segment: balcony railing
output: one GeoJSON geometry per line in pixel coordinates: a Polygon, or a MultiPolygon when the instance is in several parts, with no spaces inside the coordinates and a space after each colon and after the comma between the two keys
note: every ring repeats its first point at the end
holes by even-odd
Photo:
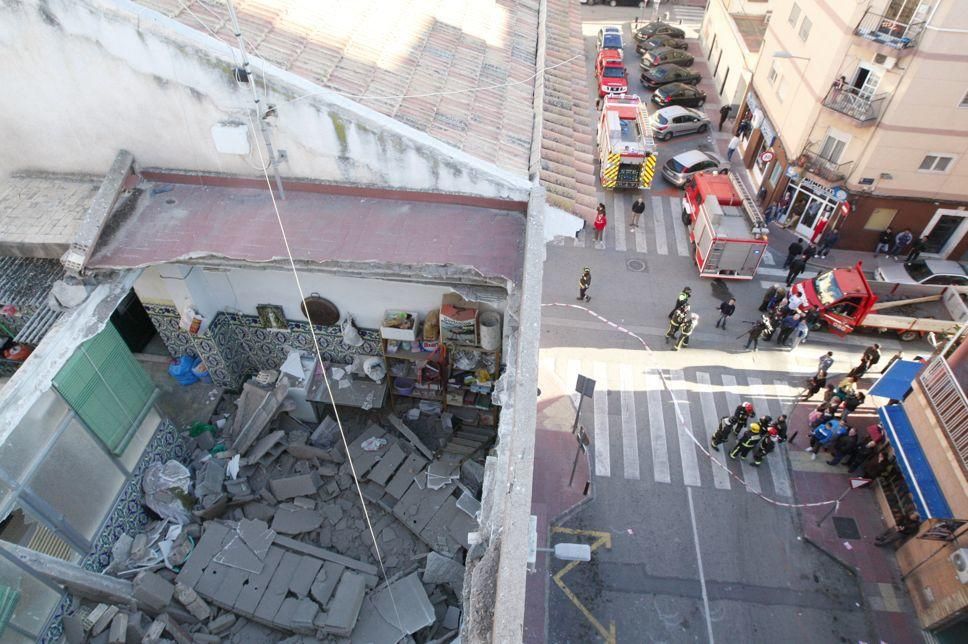
{"type": "Polygon", "coordinates": [[[839,182],[845,180],[849,175],[853,161],[839,163],[832,161],[822,156],[815,148],[815,146],[810,146],[804,150],[803,156],[805,161],[803,166],[807,171],[829,182],[839,182]]]}
{"type": "Polygon", "coordinates": [[[822,101],[824,106],[849,117],[863,124],[872,124],[879,118],[888,94],[885,92],[872,97],[868,97],[858,94],[856,89],[848,86],[839,87],[833,86],[822,101]]]}
{"type": "Polygon", "coordinates": [[[933,358],[921,372],[918,378],[941,426],[947,435],[959,457],[963,468],[968,472],[968,398],[942,355],[933,358]]]}
{"type": "Polygon", "coordinates": [[[869,11],[861,19],[854,31],[855,35],[893,49],[900,50],[908,49],[916,46],[918,40],[924,29],[925,22],[906,23],[869,11]]]}

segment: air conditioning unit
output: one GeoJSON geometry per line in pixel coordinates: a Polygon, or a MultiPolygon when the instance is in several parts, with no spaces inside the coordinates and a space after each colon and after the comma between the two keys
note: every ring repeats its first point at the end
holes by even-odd
{"type": "Polygon", "coordinates": [[[873,61],[874,63],[882,66],[886,69],[889,70],[894,68],[897,62],[897,59],[883,54],[875,54],[873,61]]]}
{"type": "Polygon", "coordinates": [[[963,584],[968,584],[968,548],[961,548],[949,556],[955,569],[958,580],[963,584]]]}

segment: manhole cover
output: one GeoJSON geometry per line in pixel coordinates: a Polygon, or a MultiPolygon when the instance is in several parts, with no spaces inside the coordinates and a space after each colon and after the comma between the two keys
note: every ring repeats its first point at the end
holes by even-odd
{"type": "Polygon", "coordinates": [[[627,269],[634,272],[644,272],[646,269],[646,265],[644,261],[637,259],[629,259],[626,263],[627,269]]]}
{"type": "Polygon", "coordinates": [[[848,517],[833,517],[834,527],[839,538],[851,540],[860,539],[859,529],[855,520],[848,517]]]}

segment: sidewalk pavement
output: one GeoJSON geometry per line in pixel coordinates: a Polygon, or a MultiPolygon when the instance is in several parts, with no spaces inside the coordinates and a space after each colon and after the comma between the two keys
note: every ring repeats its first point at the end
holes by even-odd
{"type": "MultiPolygon", "coordinates": [[[[539,394],[535,441],[531,513],[537,517],[537,538],[539,547],[549,547],[551,526],[561,523],[561,516],[584,501],[583,489],[590,478],[587,456],[579,455],[573,483],[569,488],[568,482],[578,443],[571,431],[576,412],[570,393],[565,385],[551,370],[539,369],[539,394]]],[[[547,611],[547,595],[551,578],[547,554],[539,552],[535,571],[527,575],[524,641],[531,644],[544,643],[547,611]]]]}
{"type": "MultiPolygon", "coordinates": [[[[857,600],[864,608],[868,618],[872,641],[894,644],[905,642],[924,642],[923,636],[898,568],[892,547],[880,548],[874,545],[874,538],[885,530],[887,525],[875,498],[874,483],[867,487],[856,489],[846,494],[838,509],[817,525],[831,509],[830,505],[799,508],[801,528],[805,540],[815,546],[852,572],[858,579],[861,595],[857,600]]],[[[790,433],[800,431],[795,443],[787,443],[796,503],[809,503],[836,499],[848,489],[850,477],[861,477],[860,471],[849,475],[845,467],[827,465],[830,454],[820,453],[815,461],[805,449],[808,445],[807,415],[820,401],[819,395],[810,402],[800,402],[790,416],[790,433]]],[[[873,408],[863,407],[850,416],[850,424],[860,431],[878,421],[873,408]]],[[[864,390],[873,383],[869,381],[863,383],[864,390]]]]}

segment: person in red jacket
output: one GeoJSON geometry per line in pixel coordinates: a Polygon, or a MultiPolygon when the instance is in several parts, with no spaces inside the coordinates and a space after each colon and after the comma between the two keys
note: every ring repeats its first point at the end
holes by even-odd
{"type": "Polygon", "coordinates": [[[605,206],[603,203],[599,203],[595,220],[593,225],[595,230],[594,237],[594,241],[602,241],[604,230],[607,224],[607,219],[605,206]]]}

